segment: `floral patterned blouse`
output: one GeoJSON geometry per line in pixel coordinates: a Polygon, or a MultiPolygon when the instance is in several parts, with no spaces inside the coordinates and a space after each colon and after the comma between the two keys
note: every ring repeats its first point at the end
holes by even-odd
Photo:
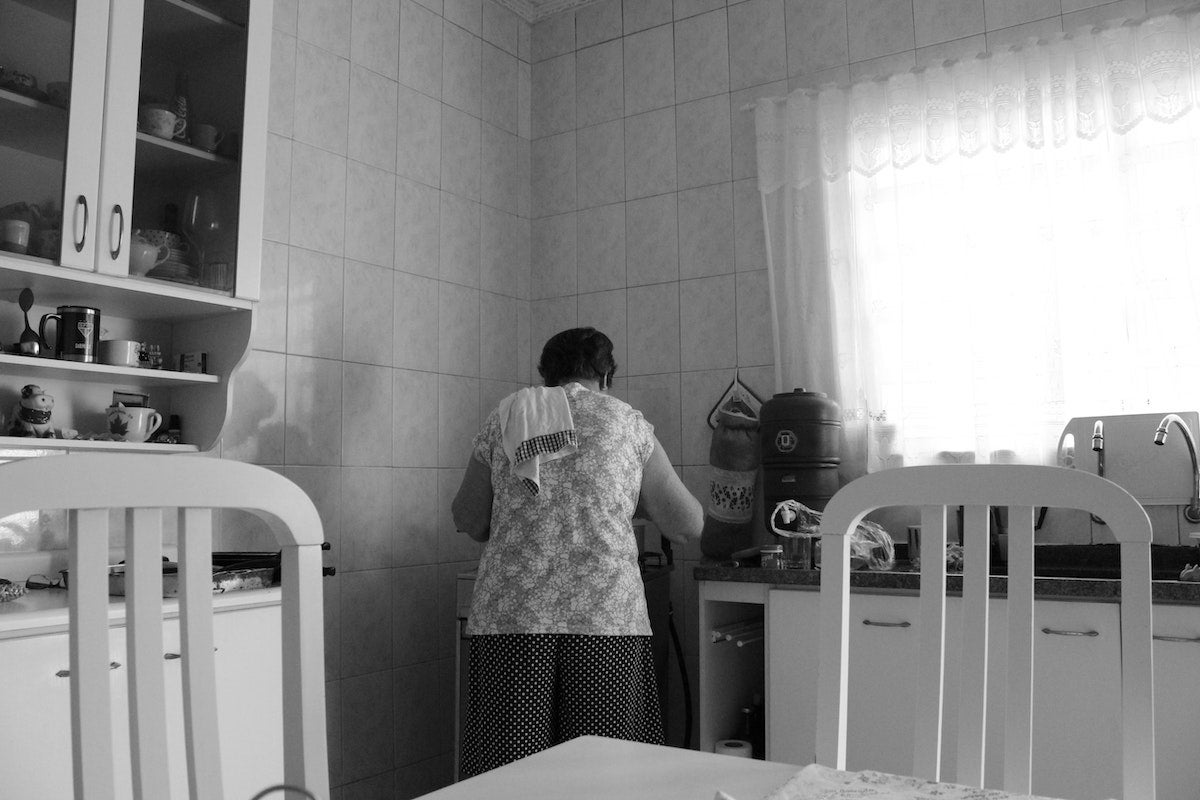
{"type": "Polygon", "coordinates": [[[493,410],[474,440],[474,457],[490,468],[493,497],[490,537],[481,557],[468,624],[469,634],[559,633],[594,635],[651,635],[632,519],[639,495],[643,468],[654,448],[653,426],[635,409],[615,397],[572,383],[564,386],[577,434],[578,452],[541,465],[541,491],[533,496],[513,473],[503,447],[498,413],[493,410]]]}

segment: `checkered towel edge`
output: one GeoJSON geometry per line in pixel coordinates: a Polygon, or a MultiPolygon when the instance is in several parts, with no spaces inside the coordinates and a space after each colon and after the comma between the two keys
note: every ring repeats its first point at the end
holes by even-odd
{"type": "Polygon", "coordinates": [[[515,451],[515,459],[517,463],[521,463],[539,454],[557,452],[569,446],[578,445],[575,429],[570,429],[550,434],[536,436],[521,443],[515,451]]]}

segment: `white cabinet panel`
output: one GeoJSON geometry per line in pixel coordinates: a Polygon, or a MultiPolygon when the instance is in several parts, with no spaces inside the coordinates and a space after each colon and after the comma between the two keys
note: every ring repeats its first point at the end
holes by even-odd
{"type": "Polygon", "coordinates": [[[1155,732],[1157,793],[1160,798],[1192,798],[1200,796],[1200,606],[1155,606],[1154,613],[1155,732]]]}

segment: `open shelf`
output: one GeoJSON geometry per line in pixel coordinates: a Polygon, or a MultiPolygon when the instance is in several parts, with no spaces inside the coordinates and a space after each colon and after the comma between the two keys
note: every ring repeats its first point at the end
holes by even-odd
{"type": "Polygon", "coordinates": [[[0,89],[0,144],[17,150],[50,159],[61,160],[65,158],[67,138],[67,109],[5,89],[0,89]]]}
{"type": "Polygon", "coordinates": [[[144,168],[152,173],[156,181],[168,183],[178,183],[197,180],[206,180],[211,176],[229,173],[239,168],[236,160],[200,149],[191,145],[141,132],[137,134],[136,154],[139,169],[144,168]]]}
{"type": "Polygon", "coordinates": [[[215,384],[220,382],[220,377],[216,375],[127,367],[0,353],[0,367],[18,369],[22,375],[39,378],[58,379],[69,378],[73,380],[106,383],[118,383],[125,379],[129,383],[145,387],[182,385],[187,384],[215,384]]]}
{"type": "Polygon", "coordinates": [[[47,454],[51,452],[58,454],[68,451],[99,451],[173,453],[191,453],[198,452],[198,446],[189,444],[169,444],[141,443],[79,439],[75,440],[25,437],[0,436],[0,459],[47,454]]]}

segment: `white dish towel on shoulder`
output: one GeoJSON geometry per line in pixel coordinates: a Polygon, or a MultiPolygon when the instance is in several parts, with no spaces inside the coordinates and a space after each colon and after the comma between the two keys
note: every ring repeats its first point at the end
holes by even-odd
{"type": "Polygon", "coordinates": [[[565,391],[561,386],[524,388],[504,398],[498,407],[504,451],[512,465],[514,474],[522,481],[531,494],[536,495],[540,492],[540,465],[577,452],[577,437],[569,404],[565,391]]]}

